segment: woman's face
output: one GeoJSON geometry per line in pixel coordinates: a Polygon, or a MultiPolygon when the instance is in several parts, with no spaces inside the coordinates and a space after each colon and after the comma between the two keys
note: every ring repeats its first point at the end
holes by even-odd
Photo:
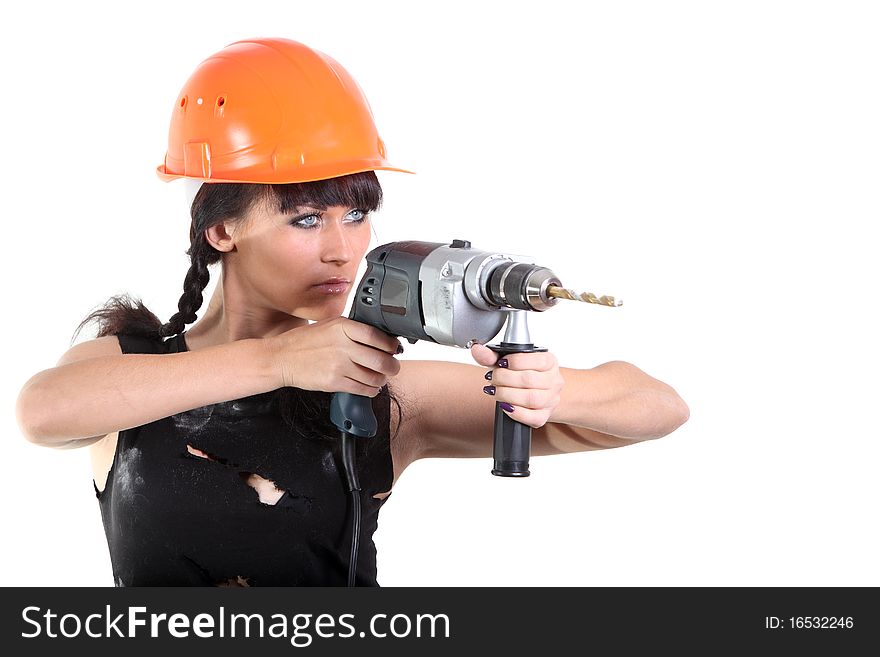
{"type": "Polygon", "coordinates": [[[344,312],[350,291],[357,283],[355,277],[369,245],[371,233],[369,215],[359,208],[343,206],[322,207],[300,206],[287,215],[268,203],[260,203],[252,209],[244,223],[236,227],[233,237],[235,248],[225,256],[224,274],[226,286],[234,280],[236,288],[254,311],[278,312],[314,321],[340,315],[344,312]],[[331,278],[342,278],[349,282],[340,292],[332,293],[315,286],[331,278]]]}

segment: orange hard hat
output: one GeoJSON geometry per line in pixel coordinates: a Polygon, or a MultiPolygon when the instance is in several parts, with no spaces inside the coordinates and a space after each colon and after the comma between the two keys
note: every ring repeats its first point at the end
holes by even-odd
{"type": "Polygon", "coordinates": [[[392,166],[385,158],[385,147],[376,130],[370,106],[358,84],[340,64],[328,56],[290,39],[271,38],[237,41],[203,61],[186,82],[175,103],[170,124],[168,150],[163,164],[156,169],[160,178],[166,181],[182,177],[217,182],[285,183],[314,181],[371,170],[409,171],[392,166]]]}

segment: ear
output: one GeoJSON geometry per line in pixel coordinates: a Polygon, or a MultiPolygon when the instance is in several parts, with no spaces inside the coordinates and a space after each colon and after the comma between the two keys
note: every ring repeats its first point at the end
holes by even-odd
{"type": "Polygon", "coordinates": [[[205,230],[205,236],[210,245],[220,252],[230,252],[235,250],[234,229],[232,222],[220,222],[205,230]]]}

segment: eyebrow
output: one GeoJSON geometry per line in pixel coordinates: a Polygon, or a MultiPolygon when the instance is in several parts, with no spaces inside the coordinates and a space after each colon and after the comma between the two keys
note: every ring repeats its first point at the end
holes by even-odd
{"type": "Polygon", "coordinates": [[[300,213],[304,211],[311,210],[326,211],[328,207],[323,205],[317,204],[303,204],[301,205],[295,205],[287,209],[286,212],[295,214],[300,213]]]}
{"type": "Polygon", "coordinates": [[[281,197],[278,207],[279,212],[284,215],[299,214],[307,210],[327,211],[327,207],[318,203],[310,203],[306,202],[298,204],[290,203],[289,199],[281,197]]]}

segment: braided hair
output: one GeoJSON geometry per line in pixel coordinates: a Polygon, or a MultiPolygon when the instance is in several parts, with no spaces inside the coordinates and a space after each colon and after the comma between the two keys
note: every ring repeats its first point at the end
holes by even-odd
{"type": "MultiPolygon", "coordinates": [[[[220,262],[223,254],[213,247],[206,238],[206,230],[225,221],[235,223],[244,222],[250,210],[259,202],[270,202],[281,212],[289,212],[301,204],[328,207],[342,204],[374,212],[381,205],[382,191],[375,173],[368,171],[319,181],[274,185],[242,183],[212,183],[202,185],[194,199],[191,208],[190,245],[186,252],[191,264],[183,280],[183,292],[178,301],[178,310],[165,324],[138,299],[125,294],[116,295],[88,315],[78,326],[71,341],[72,345],[82,328],[93,322],[99,323],[96,337],[124,334],[156,340],[164,340],[182,333],[187,325],[194,323],[204,300],[203,292],[210,279],[209,265],[220,262]]],[[[338,432],[329,421],[329,393],[285,387],[275,390],[275,398],[286,424],[300,433],[303,426],[313,426],[316,430],[315,436],[336,439],[338,432]]],[[[380,395],[388,394],[402,414],[399,400],[385,386],[380,395]]]]}
{"type": "MultiPolygon", "coordinates": [[[[183,292],[178,301],[178,310],[165,324],[140,301],[126,294],[116,295],[88,315],[75,330],[71,343],[86,325],[95,321],[99,325],[96,337],[123,334],[159,340],[181,334],[187,325],[196,322],[197,312],[203,304],[203,292],[210,279],[208,266],[221,261],[222,253],[211,246],[204,233],[210,228],[225,221],[241,222],[250,209],[259,201],[271,193],[272,187],[291,187],[249,184],[214,183],[203,185],[194,199],[191,210],[190,245],[185,253],[190,258],[190,266],[184,278],[183,292]]],[[[284,189],[284,195],[296,194],[296,189],[284,189]]]]}

